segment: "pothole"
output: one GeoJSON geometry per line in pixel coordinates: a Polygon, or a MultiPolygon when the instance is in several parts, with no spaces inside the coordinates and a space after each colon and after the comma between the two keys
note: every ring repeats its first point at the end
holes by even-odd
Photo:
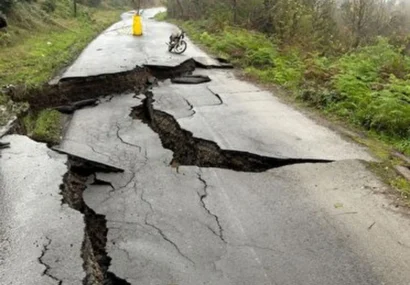
{"type": "Polygon", "coordinates": [[[214,142],[194,137],[192,133],[181,128],[178,122],[170,115],[162,111],[153,109],[153,93],[149,91],[145,93],[146,98],[143,100],[143,104],[133,108],[131,115],[133,118],[138,119],[149,125],[152,130],[158,134],[161,140],[163,147],[173,151],[173,158],[172,165],[185,165],[203,167],[208,167],[229,169],[237,171],[250,172],[262,172],[274,168],[282,167],[288,165],[308,163],[328,163],[332,162],[331,160],[294,158],[279,158],[263,156],[247,152],[227,150],[222,149],[214,142]]]}

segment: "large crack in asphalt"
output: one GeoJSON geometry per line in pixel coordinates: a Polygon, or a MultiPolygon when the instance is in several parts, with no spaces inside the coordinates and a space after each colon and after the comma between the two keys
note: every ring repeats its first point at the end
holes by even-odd
{"type": "MultiPolygon", "coordinates": [[[[181,128],[177,121],[170,115],[164,112],[153,108],[153,95],[152,91],[146,91],[142,106],[132,108],[131,116],[148,124],[159,136],[164,147],[174,152],[172,165],[183,165],[222,168],[247,172],[262,172],[272,168],[301,163],[324,163],[332,161],[313,159],[287,159],[267,157],[246,152],[223,150],[214,142],[194,137],[192,133],[181,128]]],[[[94,99],[104,95],[119,94],[132,90],[138,95],[152,83],[152,76],[159,79],[173,78],[193,71],[196,65],[195,61],[190,59],[175,67],[157,66],[147,66],[127,72],[81,78],[71,78],[63,80],[57,85],[46,85],[42,88],[35,90],[14,90],[11,96],[14,100],[28,100],[32,109],[37,110],[44,108],[55,108],[65,111],[74,112],[76,108],[96,103],[94,99]],[[69,107],[59,108],[62,104],[69,107]]],[[[68,170],[63,179],[63,183],[60,188],[63,197],[62,201],[83,214],[85,225],[82,249],[83,268],[86,274],[82,284],[89,285],[124,285],[131,284],[109,271],[111,260],[107,253],[106,249],[108,228],[105,216],[98,214],[86,204],[83,198],[83,193],[88,185],[103,185],[115,190],[111,183],[97,179],[97,172],[119,172],[121,169],[75,156],[69,153],[64,153],[68,155],[68,170]]],[[[198,179],[204,186],[198,193],[199,202],[204,211],[216,222],[214,227],[208,226],[209,230],[223,242],[227,243],[224,236],[224,231],[218,216],[211,211],[206,202],[208,195],[208,184],[199,172],[198,179]]],[[[184,254],[175,242],[168,237],[165,232],[146,217],[145,225],[151,227],[183,257],[195,265],[194,261],[184,254]]],[[[61,284],[63,283],[49,273],[50,267],[42,260],[52,240],[48,240],[38,261],[46,267],[43,273],[61,284]]],[[[132,147],[141,152],[141,146],[125,141],[121,135],[121,126],[117,124],[117,130],[116,135],[121,142],[132,147]]],[[[144,199],[142,190],[141,200],[148,204],[152,212],[153,208],[149,201],[144,199]]],[[[195,107],[187,101],[192,111],[195,107]]],[[[135,177],[135,173],[127,185],[131,183],[135,177]]],[[[65,152],[55,148],[53,149],[60,152],[65,152]]],[[[218,97],[222,104],[222,99],[218,97]]]]}
{"type": "Polygon", "coordinates": [[[263,172],[271,169],[289,165],[311,163],[329,163],[334,161],[329,160],[319,159],[291,158],[279,158],[263,156],[247,152],[221,149],[216,143],[208,140],[198,138],[193,136],[192,132],[182,129],[176,119],[168,113],[153,108],[153,92],[147,91],[142,105],[132,108],[131,117],[140,120],[150,126],[151,129],[158,134],[164,148],[173,151],[173,156],[172,165],[180,165],[219,168],[245,172],[263,172]]]}
{"type": "Polygon", "coordinates": [[[79,77],[63,78],[56,84],[45,84],[39,87],[33,87],[21,85],[8,87],[5,91],[8,96],[15,102],[28,102],[32,111],[39,110],[46,108],[56,108],[61,111],[69,113],[77,109],[94,103],[91,99],[114,94],[121,94],[128,91],[140,91],[145,88],[147,84],[152,83],[152,77],[163,79],[178,77],[194,70],[196,65],[194,59],[189,59],[175,66],[159,66],[151,65],[137,66],[133,70],[109,74],[104,74],[95,76],[79,77]]]}
{"type": "MultiPolygon", "coordinates": [[[[24,118],[28,114],[37,115],[41,110],[49,108],[54,109],[62,113],[71,114],[77,110],[85,107],[98,105],[101,97],[119,95],[128,92],[142,93],[149,86],[155,85],[158,79],[165,79],[179,77],[193,72],[196,67],[196,63],[194,59],[190,58],[175,66],[162,66],[148,65],[138,66],[131,70],[122,72],[92,76],[63,78],[56,84],[45,84],[33,87],[22,85],[14,86],[10,85],[1,90],[15,102],[28,102],[29,108],[18,114],[17,118],[6,133],[11,133],[25,135],[29,135],[24,118]]],[[[52,144],[47,139],[37,138],[37,141],[52,144]]]]}
{"type": "MultiPolygon", "coordinates": [[[[44,108],[55,108],[62,113],[72,113],[83,106],[95,105],[97,97],[112,94],[119,94],[132,90],[138,94],[148,86],[153,84],[153,74],[155,78],[163,79],[177,77],[195,70],[195,62],[191,59],[175,67],[167,67],[149,66],[142,68],[137,68],[128,72],[80,78],[72,78],[63,80],[56,85],[45,85],[39,89],[31,90],[24,88],[12,89],[10,95],[15,101],[28,100],[31,110],[40,110],[44,108]]],[[[60,187],[63,202],[83,214],[85,226],[81,254],[83,261],[83,268],[86,274],[82,284],[89,285],[130,285],[127,281],[118,277],[113,273],[109,271],[111,260],[106,251],[107,237],[108,230],[106,216],[98,214],[86,204],[83,198],[83,193],[90,184],[110,187],[114,191],[114,187],[111,183],[97,179],[97,172],[119,172],[123,170],[112,166],[89,160],[73,155],[56,147],[52,150],[68,155],[68,170],[63,179],[63,183],[60,187]]],[[[38,262],[46,267],[43,274],[61,284],[64,282],[49,273],[51,268],[42,260],[52,242],[48,238],[38,262]]],[[[177,245],[169,239],[161,229],[149,222],[147,217],[145,224],[154,229],[183,256],[189,261],[193,262],[181,252],[177,245]]],[[[125,141],[120,134],[121,127],[118,123],[116,135],[121,142],[142,151],[140,146],[125,141]]],[[[26,133],[21,125],[17,124],[13,131],[21,129],[19,133],[26,133]]],[[[135,173],[128,184],[135,178],[135,173]]],[[[92,151],[96,151],[91,145],[92,151]]]]}
{"type": "Polygon", "coordinates": [[[224,237],[223,228],[221,224],[218,216],[210,211],[205,202],[205,200],[208,196],[208,184],[205,179],[204,180],[200,172],[196,175],[198,176],[198,180],[203,184],[203,191],[202,193],[198,193],[200,200],[201,205],[208,214],[209,215],[214,218],[218,229],[217,231],[209,227],[208,227],[214,235],[216,235],[222,242],[227,243],[227,242],[224,237]]]}
{"type": "Polygon", "coordinates": [[[57,282],[58,285],[60,285],[64,282],[53,275],[49,272],[51,268],[43,259],[48,250],[50,245],[51,245],[52,241],[50,238],[46,237],[47,243],[43,245],[42,253],[38,259],[38,262],[44,266],[45,268],[42,274],[48,277],[57,282]]]}
{"type": "MultiPolygon", "coordinates": [[[[214,142],[194,137],[192,133],[186,130],[182,129],[175,118],[169,114],[153,108],[154,98],[153,100],[154,93],[148,89],[144,94],[145,98],[139,106],[133,108],[130,116],[135,119],[138,119],[147,124],[152,130],[158,134],[164,148],[171,150],[173,153],[173,158],[170,164],[178,167],[183,165],[190,166],[222,168],[238,171],[249,172],[263,172],[273,168],[282,167],[288,165],[307,163],[328,163],[332,162],[331,160],[315,159],[289,158],[279,158],[262,156],[246,152],[227,150],[222,149],[214,142]]],[[[201,172],[197,173],[198,179],[203,185],[203,189],[198,191],[199,203],[206,213],[215,221],[215,227],[206,226],[216,237],[226,244],[228,243],[224,236],[224,230],[217,214],[213,213],[205,202],[208,197],[208,183],[202,176],[201,172]]],[[[183,255],[177,246],[168,239],[160,229],[149,223],[146,218],[145,224],[156,229],[161,236],[175,247],[179,254],[194,264],[187,256],[183,255]]],[[[193,109],[193,105],[188,102],[186,103],[193,109]]]]}
{"type": "Polygon", "coordinates": [[[113,186],[108,183],[96,179],[96,172],[120,172],[118,168],[113,168],[90,161],[85,160],[77,157],[69,156],[68,161],[68,171],[63,178],[63,183],[60,187],[63,198],[62,202],[67,204],[72,208],[82,213],[84,216],[85,227],[84,232],[84,238],[82,246],[83,267],[86,274],[83,284],[86,285],[131,285],[128,282],[118,277],[108,270],[110,265],[111,260],[106,251],[107,236],[108,230],[105,216],[98,214],[87,205],[83,198],[83,193],[89,184],[113,186]]]}

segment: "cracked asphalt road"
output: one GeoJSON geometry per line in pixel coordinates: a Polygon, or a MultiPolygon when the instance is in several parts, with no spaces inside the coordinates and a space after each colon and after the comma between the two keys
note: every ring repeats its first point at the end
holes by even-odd
{"type": "MultiPolygon", "coordinates": [[[[132,109],[143,104],[144,95],[124,94],[104,100],[96,107],[79,110],[74,114],[60,147],[63,151],[125,169],[123,173],[96,173],[96,183],[89,185],[83,194],[84,202],[97,214],[105,216],[108,228],[106,251],[111,260],[109,271],[130,284],[229,285],[253,284],[304,285],[332,284],[371,285],[379,284],[410,285],[410,224],[405,209],[397,208],[385,185],[366,168],[364,161],[374,160],[365,149],[352,143],[281,102],[272,94],[246,82],[236,79],[231,71],[212,69],[198,69],[193,73],[207,75],[213,80],[207,84],[194,85],[172,84],[168,79],[152,89],[155,109],[172,115],[182,129],[192,132],[195,137],[215,142],[222,149],[280,158],[323,159],[335,161],[331,163],[297,164],[257,173],[241,172],[228,169],[199,167],[172,163],[175,154],[163,146],[160,136],[146,123],[131,117],[132,109]]],[[[120,31],[130,20],[115,25],[91,44],[62,78],[77,77],[124,71],[143,64],[176,65],[190,57],[200,57],[204,63],[214,61],[190,42],[186,54],[181,57],[168,54],[164,44],[172,30],[173,26],[148,19],[159,10],[152,9],[145,12],[144,26],[147,30],[142,38],[134,38],[120,31]]],[[[57,266],[44,258],[60,238],[53,231],[41,235],[41,243],[31,256],[36,264],[33,276],[47,281],[12,283],[17,284],[60,284],[81,284],[82,270],[66,269],[66,273],[77,272],[78,279],[60,273],[66,264],[76,264],[81,239],[74,243],[76,248],[66,250],[75,257],[74,262],[65,260],[57,266]]],[[[74,214],[73,220],[62,220],[58,226],[69,229],[67,237],[75,239],[82,225],[79,213],[58,206],[57,210],[74,214]]],[[[6,267],[0,264],[0,272],[10,280],[18,275],[15,263],[6,261],[6,267]]],[[[56,162],[54,187],[66,170],[63,166],[64,156],[57,155],[62,161],[56,162]]],[[[1,174],[5,175],[3,164],[6,152],[16,152],[12,149],[3,152],[1,174]]],[[[32,190],[42,188],[34,183],[32,190]]],[[[49,220],[45,215],[40,222],[49,220]]],[[[32,280],[25,276],[20,280],[32,280]]]]}
{"type": "MultiPolygon", "coordinates": [[[[110,182],[113,187],[90,186],[84,193],[84,200],[90,208],[106,217],[108,230],[107,254],[112,258],[110,271],[131,284],[315,284],[410,284],[410,252],[409,221],[394,208],[389,197],[382,195],[387,189],[360,161],[373,159],[365,149],[343,139],[337,134],[316,123],[297,111],[283,104],[271,94],[251,84],[236,79],[230,71],[210,69],[206,70],[197,69],[194,74],[208,75],[213,81],[199,85],[174,85],[168,80],[153,89],[154,108],[172,115],[183,129],[190,131],[196,137],[216,142],[223,149],[247,152],[266,156],[325,159],[336,160],[329,164],[303,164],[274,169],[261,173],[246,173],[222,169],[177,165],[170,166],[174,154],[162,146],[160,138],[149,126],[129,116],[132,108],[142,104],[143,95],[123,94],[94,108],[76,111],[62,146],[65,150],[89,155],[92,148],[94,157],[126,169],[124,174],[98,174],[97,179],[110,182]]],[[[170,32],[173,26],[145,19],[146,36],[132,41],[143,52],[130,56],[141,65],[155,58],[158,65],[165,65],[182,60],[168,54],[162,43],[170,32]]],[[[85,53],[72,68],[81,74],[84,66],[96,56],[91,51],[85,53]]],[[[190,43],[185,56],[206,56],[190,43]]],[[[118,43],[115,48],[120,55],[123,48],[118,43]]]]}
{"type": "Polygon", "coordinates": [[[62,284],[81,284],[85,274],[82,267],[81,250],[84,224],[82,215],[66,205],[62,205],[59,186],[62,182],[62,175],[67,171],[66,156],[58,154],[48,149],[46,145],[34,142],[27,137],[16,135],[6,136],[4,140],[10,143],[10,148],[2,151],[0,161],[0,279],[1,285],[62,284]]]}

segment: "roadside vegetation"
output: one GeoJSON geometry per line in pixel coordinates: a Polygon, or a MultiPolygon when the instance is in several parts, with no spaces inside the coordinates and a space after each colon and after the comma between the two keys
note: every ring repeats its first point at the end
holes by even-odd
{"type": "MultiPolygon", "coordinates": [[[[365,131],[368,137],[379,142],[376,148],[373,142],[366,143],[383,159],[390,159],[389,150],[393,149],[410,156],[410,5],[400,1],[364,0],[275,0],[256,0],[246,1],[226,0],[216,1],[170,0],[168,4],[168,14],[157,15],[157,19],[174,21],[185,29],[189,36],[215,54],[230,59],[233,63],[242,68],[246,75],[262,83],[278,85],[287,90],[287,96],[320,111],[328,117],[348,124],[356,129],[365,131]]],[[[393,184],[400,184],[400,188],[408,196],[410,188],[408,184],[401,180],[393,184]]],[[[385,168],[401,162],[393,158],[385,168]]]]}
{"type": "MultiPolygon", "coordinates": [[[[77,1],[76,15],[74,15],[72,0],[5,0],[0,3],[0,10],[6,17],[8,24],[7,29],[0,30],[0,88],[8,85],[18,86],[15,88],[36,88],[50,80],[64,67],[69,65],[72,61],[93,38],[112,23],[119,20],[120,13],[127,9],[127,1],[117,0],[106,1],[96,0],[77,1]]],[[[4,89],[0,89],[0,125],[4,125],[13,115],[27,114],[23,121],[26,132],[38,140],[53,143],[58,142],[61,116],[50,110],[44,110],[33,113],[29,109],[28,104],[11,102],[4,89]]]]}

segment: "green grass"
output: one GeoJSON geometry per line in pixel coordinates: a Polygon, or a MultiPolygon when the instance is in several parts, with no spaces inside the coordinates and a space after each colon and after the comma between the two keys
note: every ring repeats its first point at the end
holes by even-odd
{"type": "Polygon", "coordinates": [[[160,21],[165,21],[167,17],[167,12],[161,12],[157,14],[156,14],[154,18],[155,20],[160,21]]]}
{"type": "Polygon", "coordinates": [[[84,18],[80,18],[74,21],[73,19],[68,20],[70,29],[52,27],[44,30],[35,31],[30,35],[25,37],[24,41],[18,41],[5,47],[0,47],[0,85],[13,84],[37,85],[45,82],[51,78],[62,66],[69,64],[94,37],[111,23],[118,18],[118,11],[106,10],[104,11],[98,11],[93,13],[92,19],[84,18]]]}
{"type": "MultiPolygon", "coordinates": [[[[310,82],[310,87],[317,86],[308,94],[304,91],[303,99],[324,110],[368,131],[370,135],[390,144],[403,153],[410,154],[410,90],[409,85],[410,57],[402,55],[399,49],[388,44],[386,40],[382,39],[377,43],[352,53],[344,55],[337,59],[330,65],[324,68],[324,72],[331,74],[326,85],[322,81],[310,82]]],[[[308,82],[305,86],[309,86],[308,82]]]]}
{"type": "MultiPolygon", "coordinates": [[[[109,9],[96,9],[79,5],[77,18],[72,17],[71,0],[56,1],[57,6],[55,11],[47,14],[42,8],[42,1],[31,3],[22,3],[18,2],[9,15],[9,25],[7,33],[0,32],[0,87],[8,84],[29,86],[35,88],[47,82],[63,67],[69,65],[91,40],[110,24],[120,19],[121,10],[109,9]]],[[[37,140],[52,143],[58,142],[59,137],[61,116],[54,111],[46,110],[35,115],[31,114],[25,117],[23,121],[30,136],[37,140]]],[[[6,123],[12,116],[24,113],[27,109],[27,105],[23,103],[16,104],[0,92],[0,125],[6,123]]]]}
{"type": "Polygon", "coordinates": [[[61,132],[61,122],[62,114],[55,110],[47,109],[34,114],[32,113],[24,117],[23,120],[27,135],[37,141],[53,144],[58,144],[60,140],[61,132]]]}

